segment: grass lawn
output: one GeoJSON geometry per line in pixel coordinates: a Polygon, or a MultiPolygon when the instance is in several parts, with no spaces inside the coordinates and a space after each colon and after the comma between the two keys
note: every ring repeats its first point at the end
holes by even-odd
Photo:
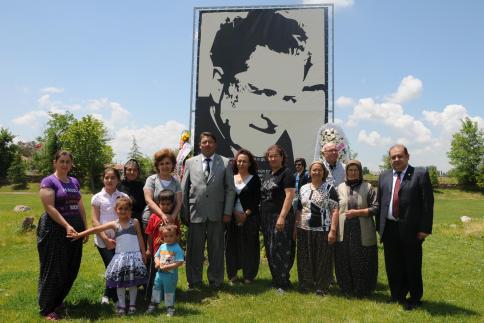
{"type": "MultiPolygon", "coordinates": [[[[482,194],[448,190],[442,190],[436,193],[434,232],[424,244],[424,261],[423,265],[424,287],[423,307],[415,311],[405,312],[398,305],[386,303],[389,294],[383,262],[382,247],[379,248],[379,273],[377,290],[370,299],[350,299],[342,296],[337,288],[332,289],[329,296],[322,298],[312,294],[301,294],[295,289],[279,296],[270,286],[270,275],[267,264],[263,259],[257,280],[251,285],[225,286],[219,293],[206,288],[199,292],[188,291],[183,267],[179,275],[179,287],[177,291],[176,316],[169,321],[183,321],[187,320],[213,322],[241,321],[246,322],[338,322],[342,321],[361,322],[419,322],[428,321],[441,322],[484,321],[484,200],[482,194]],[[458,218],[464,214],[472,218],[471,223],[462,224],[458,218]]],[[[17,233],[24,215],[34,215],[37,221],[42,209],[38,196],[31,186],[27,191],[11,193],[4,188],[0,189],[0,308],[0,317],[4,322],[11,321],[30,322],[39,321],[37,301],[38,254],[37,256],[35,232],[17,233]],[[12,210],[16,204],[24,204],[32,207],[32,211],[19,215],[12,210]]],[[[81,269],[78,277],[67,299],[68,318],[73,321],[85,321],[89,320],[153,322],[166,319],[163,307],[153,316],[143,314],[146,305],[141,294],[138,295],[139,314],[132,317],[115,317],[112,306],[99,305],[103,287],[104,266],[91,238],[85,246],[81,269]]],[[[297,274],[294,266],[291,279],[297,285],[297,274]]],[[[84,202],[88,207],[90,195],[84,194],[84,202]]]]}

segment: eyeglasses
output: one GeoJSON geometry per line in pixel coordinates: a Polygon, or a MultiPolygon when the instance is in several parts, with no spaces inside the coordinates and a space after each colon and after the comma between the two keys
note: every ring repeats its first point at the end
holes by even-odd
{"type": "Polygon", "coordinates": [[[296,163],[295,166],[302,166],[302,164],[298,163],[296,163]]]}
{"type": "Polygon", "coordinates": [[[333,149],[329,150],[324,150],[323,152],[337,153],[339,151],[336,149],[333,149]]]}

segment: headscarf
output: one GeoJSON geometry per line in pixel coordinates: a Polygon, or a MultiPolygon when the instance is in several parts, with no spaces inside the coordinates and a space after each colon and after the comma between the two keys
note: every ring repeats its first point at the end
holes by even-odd
{"type": "Polygon", "coordinates": [[[138,179],[139,178],[141,174],[140,173],[140,167],[139,162],[135,159],[129,159],[124,165],[124,177],[126,180],[126,170],[129,166],[137,168],[138,172],[138,177],[135,179],[138,179]]]}
{"type": "Polygon", "coordinates": [[[348,178],[348,174],[347,174],[349,166],[353,165],[357,166],[357,167],[359,171],[359,178],[354,180],[346,180],[345,183],[352,189],[357,186],[361,184],[363,181],[363,174],[362,169],[361,162],[357,160],[349,160],[346,164],[345,175],[346,173],[346,178],[348,178]]]}

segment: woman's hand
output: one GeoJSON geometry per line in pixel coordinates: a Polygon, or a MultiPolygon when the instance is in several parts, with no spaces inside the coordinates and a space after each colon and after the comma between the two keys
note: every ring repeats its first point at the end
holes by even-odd
{"type": "Polygon", "coordinates": [[[147,257],[151,256],[151,252],[150,252],[149,248],[145,250],[147,251],[145,253],[147,257]]]}
{"type": "Polygon", "coordinates": [[[241,225],[243,225],[246,220],[247,217],[245,213],[244,212],[240,212],[236,211],[237,212],[233,212],[233,215],[235,219],[236,224],[241,225]]]}
{"type": "Polygon", "coordinates": [[[355,209],[350,209],[352,210],[347,210],[344,214],[347,219],[351,219],[355,217],[358,217],[359,215],[359,211],[355,209]]]}
{"type": "Polygon", "coordinates": [[[281,216],[279,216],[276,223],[276,229],[278,232],[282,232],[284,230],[285,224],[285,218],[281,216]]]}
{"type": "Polygon", "coordinates": [[[73,237],[77,236],[77,232],[71,225],[67,225],[65,228],[67,236],[69,237],[73,237]]]}
{"type": "Polygon", "coordinates": [[[109,239],[104,240],[105,245],[107,250],[111,250],[115,248],[116,246],[116,241],[113,239],[107,238],[109,239]]]}
{"type": "Polygon", "coordinates": [[[328,235],[328,244],[333,245],[336,241],[336,230],[331,230],[328,235]]]}

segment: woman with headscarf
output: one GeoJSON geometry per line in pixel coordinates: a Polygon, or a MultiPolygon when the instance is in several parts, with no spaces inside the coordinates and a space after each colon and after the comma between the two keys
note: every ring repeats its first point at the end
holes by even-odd
{"type": "Polygon", "coordinates": [[[353,294],[359,297],[367,296],[375,289],[377,280],[378,267],[376,230],[373,216],[375,216],[378,208],[376,192],[369,183],[363,181],[362,164],[356,160],[350,160],[346,165],[346,181],[338,186],[338,193],[340,201],[338,234],[335,249],[335,270],[338,284],[345,294],[353,294]]]}
{"type": "MultiPolygon", "coordinates": [[[[118,188],[119,191],[127,194],[131,199],[133,203],[132,218],[136,218],[142,224],[142,215],[146,205],[143,188],[144,184],[140,178],[141,173],[140,166],[138,161],[134,159],[130,159],[125,163],[124,168],[124,173],[123,178],[118,188]]],[[[143,230],[143,237],[146,243],[146,238],[143,230]]]]}

